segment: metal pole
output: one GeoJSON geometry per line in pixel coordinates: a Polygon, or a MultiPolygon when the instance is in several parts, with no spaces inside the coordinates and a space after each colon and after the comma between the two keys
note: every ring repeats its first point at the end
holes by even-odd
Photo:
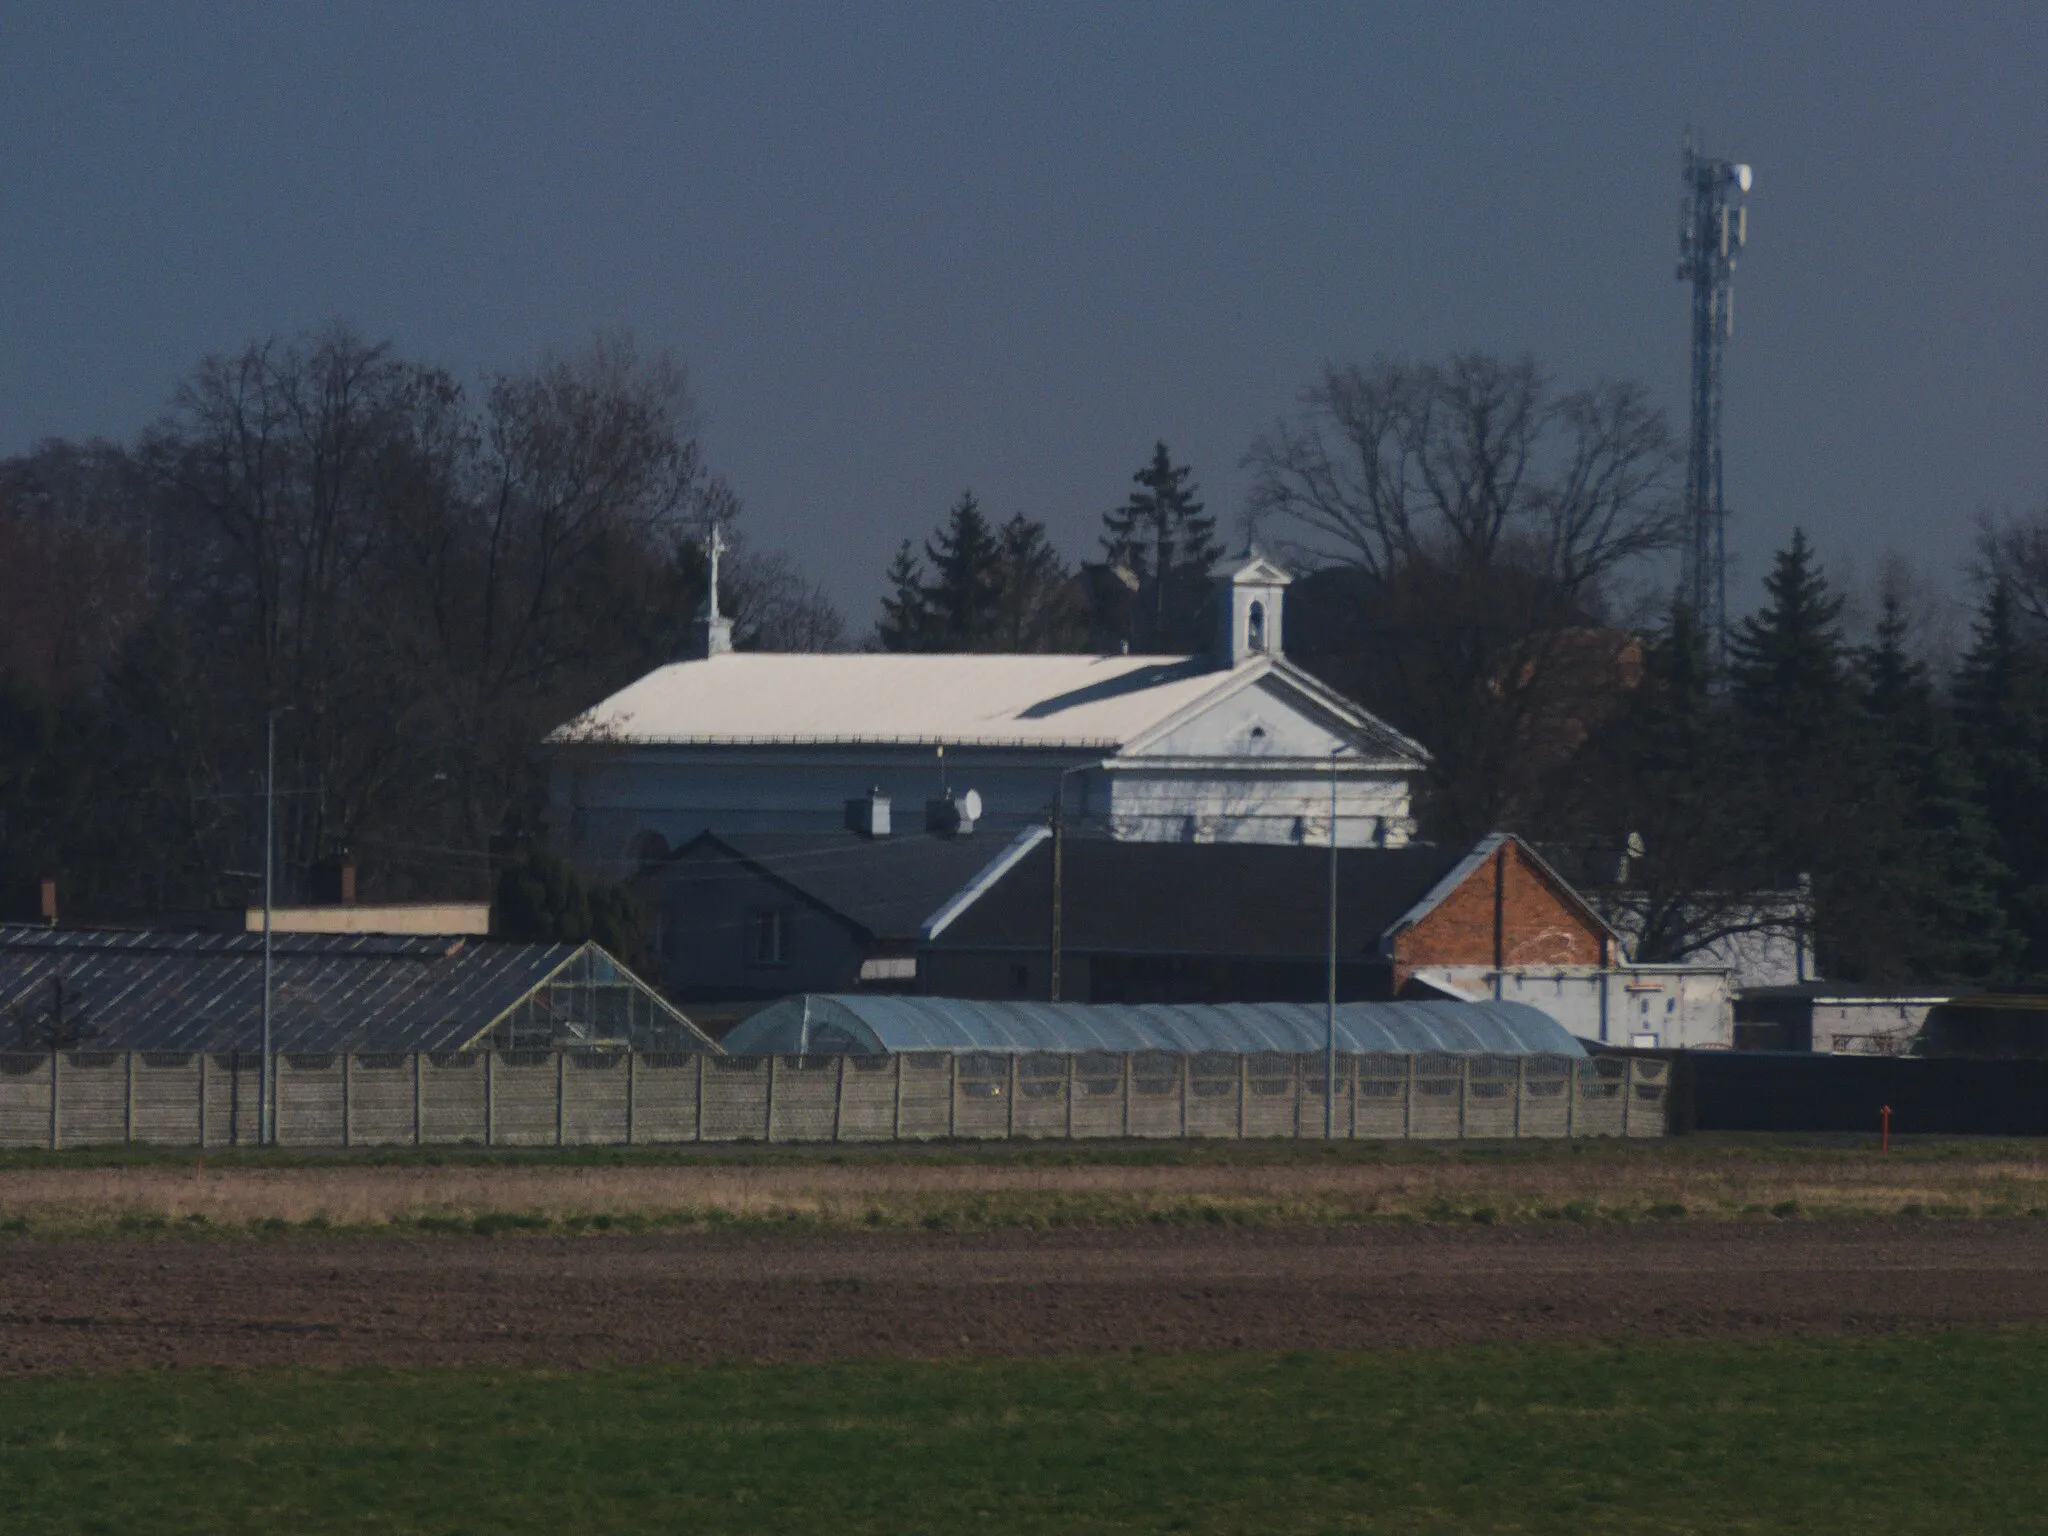
{"type": "Polygon", "coordinates": [[[1335,1140],[1335,1097],[1337,1034],[1337,1004],[1338,788],[1337,761],[1341,747],[1331,752],[1327,975],[1326,1040],[1326,1089],[1325,1140],[1335,1140]]]}
{"type": "Polygon", "coordinates": [[[266,772],[263,889],[261,1036],[258,1094],[258,1145],[267,1145],[271,1139],[272,964],[274,802],[276,712],[273,708],[267,716],[266,772]]]}
{"type": "Polygon", "coordinates": [[[1050,953],[1049,962],[1049,1001],[1056,1003],[1062,1000],[1063,882],[1064,822],[1063,811],[1064,775],[1056,792],[1052,816],[1050,953]]]}

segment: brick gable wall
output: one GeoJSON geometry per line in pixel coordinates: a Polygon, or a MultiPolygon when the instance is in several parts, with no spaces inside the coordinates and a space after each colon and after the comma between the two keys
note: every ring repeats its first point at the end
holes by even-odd
{"type": "Polygon", "coordinates": [[[1599,965],[1610,963],[1601,928],[1545,876],[1520,844],[1509,840],[1424,918],[1395,938],[1393,983],[1398,990],[1419,966],[1494,966],[1599,965]]]}

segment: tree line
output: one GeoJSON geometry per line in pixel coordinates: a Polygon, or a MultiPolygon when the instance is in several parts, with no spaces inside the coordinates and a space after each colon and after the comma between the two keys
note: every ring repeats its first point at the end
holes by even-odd
{"type": "MultiPolygon", "coordinates": [[[[337,857],[356,859],[367,896],[498,892],[533,931],[628,939],[632,913],[617,893],[583,892],[542,851],[532,747],[551,726],[681,651],[704,596],[703,528],[718,517],[739,549],[722,566],[720,600],[744,648],[1188,653],[1209,642],[1208,573],[1225,544],[1189,464],[1158,443],[1101,518],[1096,559],[1069,564],[1039,520],[991,517],[970,492],[894,555],[875,626],[863,640],[785,557],[748,548],[738,497],[706,464],[684,374],[619,337],[474,386],[341,329],[207,359],[183,378],[163,418],[129,444],[50,442],[0,465],[0,885],[18,914],[39,876],[56,875],[73,909],[136,915],[242,900],[252,891],[266,723],[278,719],[281,868],[293,893],[337,857]]],[[[1804,892],[1824,973],[1847,980],[2017,980],[2048,976],[2048,513],[1984,531],[1974,638],[1957,666],[1932,666],[1897,589],[1858,635],[1803,535],[1791,540],[1723,667],[1667,593],[1684,526],[1678,440],[1639,384],[1565,385],[1533,361],[1469,354],[1327,367],[1247,449],[1249,532],[1296,571],[1285,632],[1289,656],[1430,748],[1417,806],[1423,836],[1452,843],[1508,828],[1572,859],[1624,909],[1642,959],[1668,959],[1783,915],[1757,893],[1804,892]]]]}
{"type": "MultiPolygon", "coordinates": [[[[56,877],[68,910],[121,916],[197,908],[247,898],[259,866],[265,736],[276,712],[279,869],[292,896],[324,862],[357,860],[368,895],[486,893],[508,847],[535,830],[534,744],[554,725],[678,652],[704,597],[703,525],[739,518],[738,497],[706,464],[684,373],[621,337],[471,386],[340,327],[299,341],[265,341],[205,360],[182,379],[164,416],[131,443],[51,441],[0,465],[0,885],[16,913],[38,877],[56,877]]],[[[741,529],[720,577],[741,646],[823,648],[847,644],[845,621],[785,557],[749,550],[741,529]]]]}

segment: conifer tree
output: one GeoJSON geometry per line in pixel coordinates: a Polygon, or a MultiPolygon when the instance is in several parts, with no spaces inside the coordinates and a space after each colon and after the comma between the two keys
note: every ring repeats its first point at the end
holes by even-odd
{"type": "Polygon", "coordinates": [[[1870,798],[1859,821],[1856,849],[1862,878],[1838,897],[1848,904],[1834,930],[1853,933],[1860,953],[1852,963],[1862,979],[1892,982],[1988,980],[2003,975],[2015,947],[1999,899],[2007,875],[1995,855],[1991,828],[1976,800],[1977,787],[1951,722],[1940,708],[1926,667],[1907,648],[1907,622],[1897,592],[1886,592],[1872,643],[1858,658],[1863,735],[1871,755],[1870,798]]]}
{"type": "Polygon", "coordinates": [[[1666,627],[1645,648],[1642,677],[1617,715],[1597,732],[1583,757],[1584,792],[1594,815],[1587,830],[1612,848],[1640,845],[1628,877],[1632,906],[1625,916],[1637,960],[1671,962],[1752,925],[1757,915],[1747,897],[1770,843],[1740,726],[1713,687],[1716,681],[1704,639],[1688,606],[1676,603],[1666,627]]]}
{"type": "Polygon", "coordinates": [[[1139,631],[1130,638],[1137,648],[1148,650],[1193,650],[1201,644],[1202,619],[1208,596],[1208,569],[1223,553],[1215,535],[1215,524],[1196,495],[1188,465],[1174,466],[1167,445],[1159,441],[1149,462],[1132,477],[1137,486],[1123,506],[1105,513],[1103,547],[1111,561],[1126,566],[1139,578],[1140,590],[1135,612],[1139,631]]]}
{"type": "Polygon", "coordinates": [[[992,526],[970,491],[949,511],[947,520],[925,543],[922,559],[906,539],[892,562],[876,636],[886,650],[939,652],[1032,652],[1082,649],[1087,639],[1086,615],[1065,564],[1051,544],[1044,525],[1018,513],[999,527],[992,526]]]}
{"type": "Polygon", "coordinates": [[[883,599],[883,613],[878,625],[877,635],[883,649],[891,651],[925,650],[924,639],[930,627],[930,616],[925,594],[924,573],[910,540],[904,539],[886,574],[890,589],[883,599]]]}
{"type": "Polygon", "coordinates": [[[1842,598],[1830,589],[1803,531],[1795,530],[1790,544],[1776,556],[1762,609],[1742,622],[1730,642],[1732,696],[1758,794],[1757,820],[1768,839],[1765,863],[1753,871],[1753,889],[1789,890],[1804,877],[1812,880],[1816,946],[1823,972],[1854,981],[1867,952],[1854,911],[1869,873],[1858,855],[1868,837],[1872,763],[1859,734],[1841,624],[1842,598]]]}
{"type": "Polygon", "coordinates": [[[1078,650],[1084,647],[1087,639],[1087,614],[1066,564],[1052,546],[1045,527],[1018,512],[998,530],[998,594],[994,639],[998,648],[1011,653],[1078,650]]]}
{"type": "Polygon", "coordinates": [[[2002,580],[1990,586],[1974,630],[1973,645],[1959,666],[1953,690],[1957,723],[2005,874],[2001,895],[2007,919],[2018,934],[2023,972],[2036,979],[2048,974],[2048,680],[2040,653],[2021,632],[2011,590],[2002,580]]]}

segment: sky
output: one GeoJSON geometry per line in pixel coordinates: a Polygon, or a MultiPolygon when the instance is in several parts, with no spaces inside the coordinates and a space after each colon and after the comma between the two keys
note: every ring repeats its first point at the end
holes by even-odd
{"type": "Polygon", "coordinates": [[[1326,364],[1472,349],[1535,356],[1565,384],[1639,378],[1684,428],[1688,303],[1675,274],[1681,135],[1756,168],[1725,391],[1726,478],[1738,604],[1797,523],[1840,571],[1900,552],[1937,583],[1957,581],[1978,515],[2048,506],[2048,28],[2038,7],[1753,5],[714,5],[0,4],[0,455],[50,436],[132,438],[201,356],[340,320],[474,381],[622,328],[691,370],[710,462],[737,487],[754,541],[788,549],[865,627],[897,541],[929,531],[961,491],[1046,521],[1070,557],[1093,554],[1099,519],[1162,437],[1231,529],[1245,506],[1244,452],[1326,364]]]}

